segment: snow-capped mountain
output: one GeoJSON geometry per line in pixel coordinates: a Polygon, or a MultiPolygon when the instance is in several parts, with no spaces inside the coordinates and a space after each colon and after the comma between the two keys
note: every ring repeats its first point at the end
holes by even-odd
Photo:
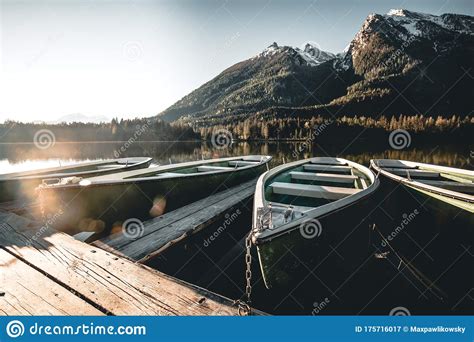
{"type": "Polygon", "coordinates": [[[399,9],[390,11],[386,14],[370,14],[363,23],[360,29],[344,51],[337,54],[323,51],[314,43],[309,43],[300,48],[279,45],[274,43],[252,58],[232,66],[213,79],[191,93],[160,114],[163,119],[171,121],[181,118],[191,121],[207,120],[213,123],[230,116],[235,120],[255,114],[275,113],[279,115],[292,115],[304,113],[308,115],[328,115],[328,112],[340,115],[418,114],[467,115],[472,109],[468,99],[472,98],[474,59],[474,17],[465,15],[453,14],[433,15],[399,9]]]}
{"type": "Polygon", "coordinates": [[[84,114],[78,113],[72,113],[74,114],[69,114],[62,116],[55,120],[49,123],[55,123],[53,124],[62,123],[71,123],[75,122],[86,123],[96,123],[109,122],[112,120],[107,117],[102,115],[98,116],[89,116],[84,114]]]}
{"type": "Polygon", "coordinates": [[[275,42],[269,46],[256,56],[253,58],[269,57],[281,53],[287,53],[298,61],[303,65],[305,64],[309,66],[316,66],[322,63],[335,58],[337,56],[330,52],[324,51],[319,48],[317,44],[309,42],[305,44],[303,49],[286,46],[280,46],[275,42]]]}

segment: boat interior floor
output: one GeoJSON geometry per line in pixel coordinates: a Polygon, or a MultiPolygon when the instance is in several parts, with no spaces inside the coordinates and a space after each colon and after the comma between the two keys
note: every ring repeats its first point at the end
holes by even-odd
{"type": "Polygon", "coordinates": [[[254,166],[259,165],[262,161],[254,160],[233,160],[235,161],[222,162],[218,162],[211,164],[199,166],[187,167],[180,168],[172,170],[168,172],[163,172],[156,174],[150,176],[161,178],[174,177],[188,175],[186,176],[208,173],[213,173],[223,171],[230,171],[239,169],[245,167],[250,166],[254,166]]]}
{"type": "Polygon", "coordinates": [[[283,172],[274,177],[265,189],[265,198],[274,205],[284,207],[291,207],[296,210],[305,211],[346,197],[361,191],[366,188],[370,182],[367,176],[357,169],[350,166],[343,161],[327,159],[322,160],[315,158],[304,164],[283,172]]]}
{"type": "Polygon", "coordinates": [[[455,176],[451,174],[435,171],[417,167],[405,168],[384,168],[384,170],[396,175],[421,183],[439,188],[458,192],[468,194],[474,194],[474,184],[473,180],[462,176],[455,176]]]}

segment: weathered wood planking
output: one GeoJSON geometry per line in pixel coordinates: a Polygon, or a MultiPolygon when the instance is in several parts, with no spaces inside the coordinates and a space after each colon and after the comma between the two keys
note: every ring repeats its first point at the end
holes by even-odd
{"type": "Polygon", "coordinates": [[[140,262],[144,262],[160,253],[175,243],[181,240],[187,236],[195,233],[215,222],[253,196],[255,188],[256,180],[253,180],[218,193],[168,213],[144,223],[144,231],[142,236],[136,239],[132,239],[126,236],[121,232],[104,238],[92,243],[95,246],[140,262]]]}
{"type": "MultiPolygon", "coordinates": [[[[75,240],[71,236],[55,231],[47,226],[40,227],[27,219],[11,213],[0,212],[0,247],[11,255],[44,274],[52,281],[73,293],[85,302],[89,303],[105,314],[124,315],[237,315],[238,311],[231,300],[198,287],[168,276],[143,265],[138,264],[75,240]]],[[[30,282],[29,286],[35,286],[35,291],[50,291],[49,287],[41,288],[30,282]]],[[[2,282],[0,288],[8,286],[2,282]]]]}
{"type": "Polygon", "coordinates": [[[103,313],[90,304],[86,302],[44,275],[4,250],[0,248],[0,315],[103,315],[103,313]]]}
{"type": "Polygon", "coordinates": [[[0,202],[0,210],[15,213],[15,214],[25,216],[32,219],[36,216],[40,214],[40,205],[38,201],[22,200],[14,200],[16,201],[0,202]]]}

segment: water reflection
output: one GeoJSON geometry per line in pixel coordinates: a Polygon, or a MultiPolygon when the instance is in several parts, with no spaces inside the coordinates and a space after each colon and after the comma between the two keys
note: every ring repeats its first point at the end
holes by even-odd
{"type": "Polygon", "coordinates": [[[44,150],[36,148],[34,144],[0,144],[0,163],[1,173],[52,166],[64,165],[80,161],[115,158],[119,150],[121,157],[142,156],[153,157],[156,163],[164,164],[175,163],[205,159],[253,154],[273,155],[273,165],[314,156],[336,156],[349,159],[367,166],[371,158],[405,159],[414,161],[469,169],[473,169],[473,162],[470,158],[470,152],[467,146],[454,145],[435,147],[421,147],[405,150],[395,150],[367,144],[355,144],[348,147],[332,145],[328,146],[314,145],[309,147],[303,142],[249,142],[235,143],[227,149],[215,149],[210,143],[204,142],[137,142],[129,146],[125,151],[120,151],[124,143],[116,142],[86,142],[82,143],[57,143],[53,146],[44,150]]]}

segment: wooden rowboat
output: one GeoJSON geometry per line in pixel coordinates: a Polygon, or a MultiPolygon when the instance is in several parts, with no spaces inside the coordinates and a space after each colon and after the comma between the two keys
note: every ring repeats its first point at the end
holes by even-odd
{"type": "MultiPolygon", "coordinates": [[[[281,165],[265,173],[259,178],[255,192],[253,217],[252,240],[257,247],[262,272],[266,286],[269,288],[276,284],[282,285],[297,281],[315,267],[324,255],[330,252],[329,245],[335,246],[344,242],[348,235],[360,225],[367,211],[361,209],[367,205],[367,198],[373,194],[380,183],[368,168],[354,162],[340,158],[318,157],[281,165]]],[[[352,263],[357,264],[357,257],[351,256],[344,267],[349,267],[352,263]]],[[[350,237],[350,241],[361,238],[357,232],[350,237]]],[[[361,239],[366,239],[366,229],[361,239]]]]}
{"type": "Polygon", "coordinates": [[[381,184],[379,193],[383,201],[384,211],[376,227],[373,242],[391,265],[397,265],[397,269],[408,271],[412,275],[404,273],[416,287],[423,290],[415,293],[416,298],[421,298],[420,293],[437,298],[446,305],[447,311],[460,310],[462,306],[459,294],[471,290],[474,279],[464,271],[473,267],[469,249],[464,256],[458,250],[464,246],[469,246],[473,240],[474,216],[474,171],[403,160],[379,159],[370,162],[372,168],[380,180],[381,184]],[[416,265],[415,270],[410,267],[416,265]]]}
{"type": "Polygon", "coordinates": [[[422,163],[400,160],[381,159],[383,160],[371,160],[371,166],[375,172],[380,174],[393,181],[401,184],[412,191],[425,198],[429,197],[438,200],[440,205],[446,205],[456,207],[474,214],[474,171],[422,163]]]}
{"type": "Polygon", "coordinates": [[[0,175],[0,202],[10,201],[16,199],[33,199],[35,196],[35,188],[42,183],[65,183],[74,181],[74,177],[90,177],[109,174],[117,172],[147,168],[151,163],[152,159],[145,157],[132,157],[130,158],[124,158],[80,163],[64,166],[12,173],[0,175]]]}
{"type": "Polygon", "coordinates": [[[47,184],[39,186],[40,201],[47,215],[55,215],[56,219],[51,223],[55,228],[63,230],[97,231],[123,228],[123,223],[133,221],[138,229],[142,221],[158,216],[192,202],[246,181],[256,178],[267,169],[267,163],[271,160],[271,156],[251,155],[253,156],[225,158],[173,164],[140,170],[126,172],[84,179],[74,184],[47,184]],[[56,215],[58,208],[62,208],[60,215],[56,215]]]}

